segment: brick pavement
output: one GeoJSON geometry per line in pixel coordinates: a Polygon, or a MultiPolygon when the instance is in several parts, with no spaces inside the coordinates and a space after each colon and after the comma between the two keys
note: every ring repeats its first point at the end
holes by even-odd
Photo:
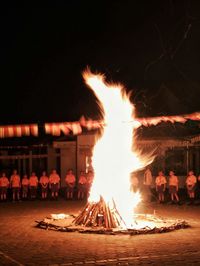
{"type": "Polygon", "coordinates": [[[149,206],[141,205],[138,211],[148,213],[153,213],[154,209],[158,215],[187,220],[193,227],[164,234],[144,235],[132,236],[79,234],[75,232],[66,233],[44,230],[35,228],[35,220],[39,220],[52,213],[69,213],[77,214],[85,204],[77,201],[67,202],[61,199],[58,201],[50,201],[44,202],[40,201],[30,202],[21,202],[15,203],[9,202],[0,204],[0,265],[85,265],[200,265],[200,250],[199,246],[200,236],[200,206],[189,206],[185,205],[179,206],[163,205],[163,206],[153,203],[149,206]]]}

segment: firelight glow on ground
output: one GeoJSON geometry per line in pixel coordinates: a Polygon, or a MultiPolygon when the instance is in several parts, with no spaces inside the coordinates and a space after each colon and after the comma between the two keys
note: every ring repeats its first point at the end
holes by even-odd
{"type": "Polygon", "coordinates": [[[141,199],[140,192],[134,193],[131,190],[130,178],[132,172],[136,171],[151,163],[153,158],[141,157],[139,152],[134,145],[134,124],[129,122],[134,120],[134,107],[131,103],[122,85],[116,84],[107,84],[103,75],[99,74],[95,75],[88,70],[82,73],[86,83],[94,93],[96,97],[104,118],[105,125],[103,134],[101,138],[97,140],[94,148],[92,161],[94,170],[94,180],[91,189],[89,199],[90,202],[98,202],[101,195],[106,203],[108,205],[112,208],[113,199],[116,204],[116,206],[128,227],[131,226],[133,218],[133,211],[141,199]]]}

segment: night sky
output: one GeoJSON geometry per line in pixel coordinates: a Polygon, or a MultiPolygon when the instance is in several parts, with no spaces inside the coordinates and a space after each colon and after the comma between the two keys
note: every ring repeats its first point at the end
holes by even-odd
{"type": "Polygon", "coordinates": [[[78,120],[81,115],[95,119],[98,113],[94,98],[83,82],[81,73],[88,65],[92,71],[105,73],[108,81],[120,82],[126,86],[127,90],[133,90],[132,100],[136,106],[138,116],[152,116],[188,113],[200,110],[200,1],[196,0],[132,1],[124,0],[108,1],[86,1],[70,0],[68,1],[57,1],[44,7],[18,6],[5,6],[1,8],[1,61],[2,69],[0,83],[1,89],[0,124],[36,123],[78,120]]]}

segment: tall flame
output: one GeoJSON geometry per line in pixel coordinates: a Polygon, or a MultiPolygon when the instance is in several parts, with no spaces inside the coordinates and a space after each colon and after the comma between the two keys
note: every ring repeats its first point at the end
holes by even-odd
{"type": "Polygon", "coordinates": [[[133,210],[140,201],[140,194],[130,191],[130,178],[131,172],[135,171],[143,167],[150,162],[149,160],[140,158],[139,154],[133,151],[134,149],[133,141],[134,133],[133,123],[128,123],[134,119],[134,107],[131,103],[122,85],[110,84],[106,84],[104,76],[99,74],[95,75],[88,70],[82,73],[86,83],[94,93],[103,115],[105,124],[103,135],[96,143],[94,148],[92,161],[95,174],[94,180],[90,192],[89,201],[98,202],[101,195],[107,204],[111,205],[114,200],[119,211],[126,223],[130,223],[130,221],[133,210]]]}

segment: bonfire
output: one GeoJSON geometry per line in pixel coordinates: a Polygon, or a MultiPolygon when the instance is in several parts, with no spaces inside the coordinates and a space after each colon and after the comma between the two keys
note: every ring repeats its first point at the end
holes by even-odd
{"type": "Polygon", "coordinates": [[[163,232],[188,227],[187,223],[183,221],[174,222],[170,221],[166,222],[150,215],[140,215],[137,222],[134,211],[138,204],[141,200],[141,196],[139,192],[134,193],[131,188],[131,174],[138,170],[143,168],[152,162],[154,158],[152,154],[144,157],[134,144],[136,136],[135,131],[138,127],[138,123],[135,118],[135,109],[133,105],[130,101],[130,96],[122,85],[118,84],[108,84],[105,80],[105,76],[98,74],[93,74],[88,70],[83,73],[84,80],[90,89],[91,89],[96,97],[97,104],[100,108],[103,119],[101,135],[97,135],[96,142],[93,151],[92,163],[94,171],[94,179],[91,188],[87,204],[77,217],[70,216],[70,222],[59,226],[57,220],[62,219],[68,219],[63,213],[61,218],[55,215],[46,220],[37,223],[40,228],[49,228],[64,231],[95,232],[127,232],[133,234],[152,232],[163,232]],[[160,224],[159,229],[155,224],[160,224]],[[144,223],[144,216],[146,222],[144,223]]]}
{"type": "Polygon", "coordinates": [[[95,75],[87,70],[83,74],[86,83],[95,95],[103,117],[104,123],[103,133],[101,133],[101,137],[97,136],[96,144],[94,148],[92,161],[94,170],[94,179],[88,200],[88,203],[82,213],[74,220],[74,224],[88,226],[103,226],[107,228],[125,227],[127,228],[132,226],[133,212],[140,200],[140,196],[139,192],[135,193],[131,190],[130,179],[131,173],[140,169],[152,162],[153,157],[142,157],[134,145],[134,126],[131,122],[134,118],[134,107],[129,99],[130,95],[126,93],[125,89],[122,85],[116,84],[107,84],[103,75],[95,75]]]}

